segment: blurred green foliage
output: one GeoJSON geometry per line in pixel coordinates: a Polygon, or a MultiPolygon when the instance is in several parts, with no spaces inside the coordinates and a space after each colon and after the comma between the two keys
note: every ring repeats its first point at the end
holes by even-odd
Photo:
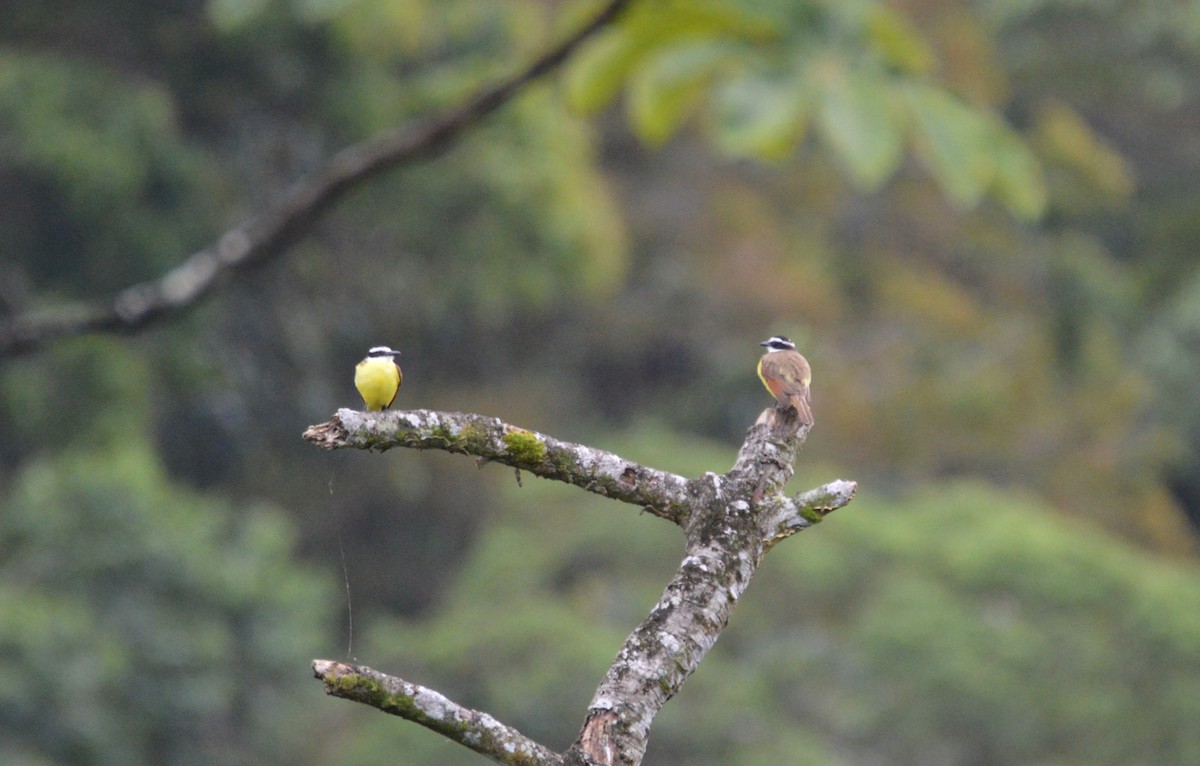
{"type": "Polygon", "coordinates": [[[630,121],[639,134],[652,143],[664,142],[711,95],[710,117],[705,122],[716,143],[730,154],[780,161],[794,152],[814,122],[825,149],[842,162],[852,180],[863,190],[877,190],[899,170],[906,145],[910,145],[952,201],[973,208],[989,191],[1016,216],[1036,220],[1047,204],[1039,163],[1012,129],[982,104],[972,104],[931,80],[935,57],[915,27],[903,15],[882,2],[806,0],[763,2],[708,0],[697,2],[653,0],[637,4],[618,24],[604,33],[573,63],[568,94],[575,107],[590,111],[605,105],[628,81],[630,121]]]}
{"type": "MultiPolygon", "coordinates": [[[[639,0],[622,22],[588,44],[559,81],[534,86],[443,157],[378,180],[350,197],[280,261],[240,276],[190,314],[133,338],[82,338],[0,365],[0,632],[7,682],[0,685],[0,761],[18,763],[475,763],[479,758],[414,727],[320,696],[306,661],[343,651],[487,710],[557,748],[572,741],[599,674],[676,567],[680,544],[672,528],[604,501],[441,454],[319,454],[297,438],[303,427],[356,402],[350,369],[370,344],[401,347],[406,375],[398,406],[477,411],[686,474],[723,470],[767,397],[753,376],[757,341],[779,331],[797,339],[813,364],[817,425],[802,457],[797,489],[844,474],[870,488],[853,506],[773,552],[718,648],[657,722],[648,763],[1195,763],[1197,568],[1153,556],[1194,557],[1200,494],[1196,261],[1199,162],[1189,140],[1200,99],[1200,45],[1187,4],[1019,0],[987,3],[790,0],[639,0]]],[[[9,3],[0,14],[0,316],[96,296],[162,273],[349,143],[448,107],[532,57],[596,4],[403,0],[9,3]]]]}
{"type": "Polygon", "coordinates": [[[5,145],[6,204],[0,207],[0,225],[7,234],[0,242],[0,260],[23,263],[39,290],[59,292],[78,297],[112,291],[177,263],[178,254],[203,244],[210,233],[220,180],[207,163],[205,155],[180,135],[170,95],[154,84],[135,84],[101,70],[44,54],[8,49],[0,52],[0,139],[5,145]],[[31,210],[45,209],[54,215],[29,216],[31,210]]]}
{"type": "Polygon", "coordinates": [[[302,712],[303,668],[327,634],[326,615],[312,605],[329,602],[331,582],[292,559],[295,531],[280,510],[253,503],[240,507],[202,497],[170,483],[145,448],[125,447],[102,453],[72,451],[24,465],[0,501],[0,642],[4,681],[0,686],[0,757],[7,764],[106,764],[293,763],[306,746],[305,738],[286,734],[290,718],[302,712]]]}

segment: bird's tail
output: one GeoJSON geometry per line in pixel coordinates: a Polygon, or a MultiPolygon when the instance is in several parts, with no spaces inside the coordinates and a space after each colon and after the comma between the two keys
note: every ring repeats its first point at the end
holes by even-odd
{"type": "Polygon", "coordinates": [[[811,426],[815,423],[809,402],[804,397],[797,395],[792,395],[790,399],[791,406],[796,410],[800,424],[807,426],[811,426]]]}

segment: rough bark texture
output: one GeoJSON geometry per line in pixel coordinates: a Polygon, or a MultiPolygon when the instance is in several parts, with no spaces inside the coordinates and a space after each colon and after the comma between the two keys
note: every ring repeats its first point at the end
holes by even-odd
{"type": "Polygon", "coordinates": [[[561,756],[498,721],[488,714],[458,705],[437,691],[380,673],[368,667],[317,659],[313,664],[314,676],[323,680],[328,694],[368,704],[380,710],[420,724],[497,762],[511,766],[546,766],[562,763],[561,756]]]}
{"type": "MultiPolygon", "coordinates": [[[[303,437],[327,449],[348,447],[384,450],[394,447],[434,448],[474,455],[644,507],[681,527],[686,537],[686,553],[676,573],[647,618],[627,638],[596,691],[577,740],[563,756],[548,751],[523,762],[579,766],[640,764],[645,752],[653,719],[666,701],[676,694],[717,640],[766,552],[776,543],[812,525],[852,500],[857,484],[839,480],[789,498],[781,493],[810,427],[799,426],[792,412],[770,409],[749,430],[732,469],[721,476],[712,472],[691,480],[647,467],[591,447],[561,441],[479,415],[418,410],[374,413],[340,410],[332,421],[308,428],[303,437]]],[[[320,673],[328,692],[380,707],[378,694],[338,694],[345,682],[331,683],[329,675],[320,673]]],[[[511,763],[507,748],[491,751],[468,745],[502,763],[511,763]]],[[[411,720],[430,726],[424,719],[405,715],[411,720]]],[[[355,670],[340,678],[362,676],[355,670]]],[[[338,665],[318,660],[324,668],[338,665]]],[[[473,741],[483,741],[482,729],[473,741]]]]}
{"type": "Polygon", "coordinates": [[[504,423],[498,419],[472,414],[417,410],[370,413],[341,409],[331,421],[309,428],[304,434],[304,438],[328,449],[343,447],[384,450],[397,446],[421,449],[438,449],[472,455],[483,460],[501,463],[545,478],[558,480],[604,496],[641,506],[653,514],[680,524],[689,509],[688,482],[684,477],[646,467],[605,451],[556,439],[504,423]]]}
{"type": "Polygon", "coordinates": [[[395,130],[342,150],[314,175],[299,182],[269,210],[221,235],[211,246],[195,253],[162,277],[128,287],[109,301],[71,305],[54,311],[23,314],[0,323],[0,358],[26,353],[52,341],[95,332],[133,332],[161,318],[189,308],[212,291],[230,272],[258,265],[282,253],[308,231],[319,217],[350,191],[384,171],[439,154],[523,90],[525,86],[561,65],[584,41],[615,20],[632,0],[610,0],[579,30],[509,78],[480,91],[461,106],[426,124],[395,130]]]}

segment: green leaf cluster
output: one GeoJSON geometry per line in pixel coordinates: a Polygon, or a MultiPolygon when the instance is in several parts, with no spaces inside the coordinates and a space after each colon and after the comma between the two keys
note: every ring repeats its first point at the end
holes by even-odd
{"type": "Polygon", "coordinates": [[[971,209],[989,195],[1021,219],[1036,220],[1045,209],[1047,193],[1040,164],[1024,141],[988,104],[969,101],[936,78],[936,55],[908,18],[884,3],[799,0],[748,3],[721,0],[690,3],[648,2],[637,4],[618,25],[595,40],[572,65],[567,85],[570,102],[583,112],[599,109],[626,89],[629,119],[636,132],[651,145],[662,144],[697,113],[715,144],[732,156],[778,161],[794,155],[812,129],[861,190],[877,190],[897,174],[908,151],[914,154],[954,204],[971,209]]]}

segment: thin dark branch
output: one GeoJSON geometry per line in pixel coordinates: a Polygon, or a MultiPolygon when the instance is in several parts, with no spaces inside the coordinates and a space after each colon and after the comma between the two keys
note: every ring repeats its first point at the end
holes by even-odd
{"type": "Polygon", "coordinates": [[[231,273],[269,260],[285,251],[310,229],[317,219],[351,190],[384,171],[441,154],[463,134],[513,99],[525,86],[561,65],[583,42],[615,20],[633,0],[610,0],[588,23],[509,78],[480,91],[461,106],[426,124],[394,130],[338,152],[320,171],[296,184],[273,208],[221,235],[214,244],[188,257],[182,264],[156,279],[130,286],[108,301],[71,305],[49,313],[35,312],[14,317],[0,324],[0,358],[31,352],[52,341],[97,332],[134,332],[153,322],[193,306],[231,273]]]}
{"type": "Polygon", "coordinates": [[[606,451],[557,439],[510,425],[498,419],[475,414],[415,410],[372,413],[343,409],[329,422],[310,427],[303,435],[305,439],[326,449],[349,448],[385,450],[394,447],[446,450],[508,465],[544,478],[565,482],[597,494],[641,506],[653,514],[678,524],[685,523],[688,504],[688,480],[678,475],[644,466],[606,451]]]}
{"type": "Polygon", "coordinates": [[[459,705],[435,690],[381,673],[365,666],[351,665],[328,660],[314,660],[313,667],[315,676],[324,681],[326,694],[359,702],[422,725],[499,763],[511,766],[557,766],[562,763],[562,757],[488,714],[459,705]]]}

